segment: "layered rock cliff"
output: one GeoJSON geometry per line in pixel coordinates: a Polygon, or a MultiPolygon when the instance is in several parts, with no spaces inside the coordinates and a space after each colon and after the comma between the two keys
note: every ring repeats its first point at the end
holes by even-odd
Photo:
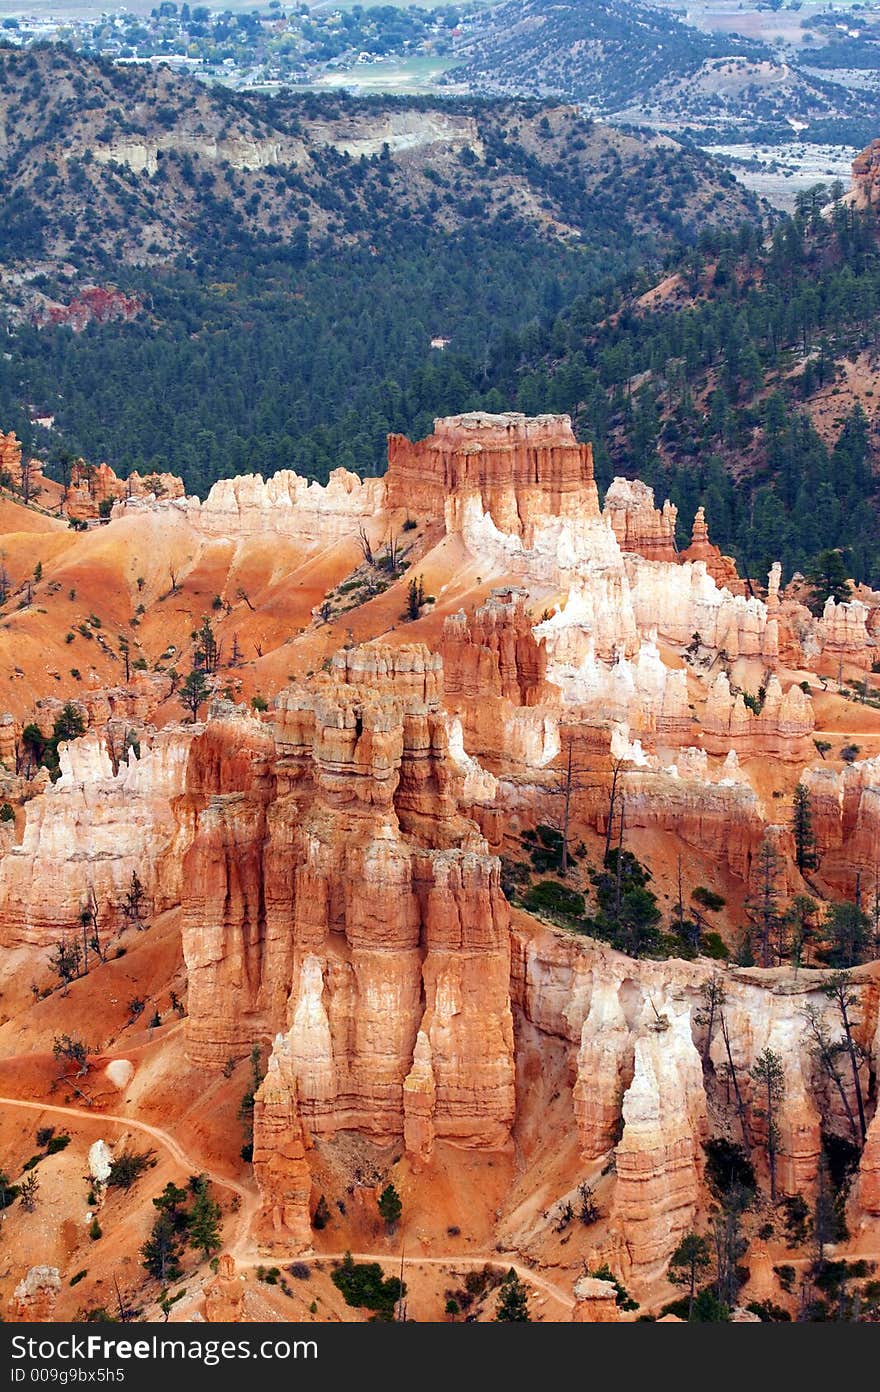
{"type": "Polygon", "coordinates": [[[598,516],[598,499],[593,474],[592,446],[576,442],[569,417],[550,415],[528,418],[518,413],[494,415],[478,412],[435,420],[433,435],[415,444],[399,434],[388,437],[387,505],[391,508],[409,508],[414,514],[432,517],[446,516],[447,530],[461,530],[464,510],[478,506],[499,531],[520,536],[527,547],[532,546],[534,523],[548,514],[571,517],[583,512],[598,516]]]}
{"type": "Polygon", "coordinates": [[[402,1136],[422,1161],[429,1160],[435,1136],[469,1146],[505,1145],[514,1113],[512,1018],[510,1013],[508,915],[497,868],[476,825],[458,812],[456,789],[463,777],[449,754],[440,662],[425,649],[368,647],[339,653],[330,672],[278,698],[274,733],[267,725],[247,740],[213,721],[191,756],[187,791],[207,796],[185,864],[184,949],[190,979],[188,1049],[194,1060],[211,1065],[246,1051],[255,1037],[273,1039],[270,1071],[257,1100],[254,1166],[274,1222],[299,1233],[304,1182],[299,1155],[277,1150],[285,1116],[298,1117],[308,1135],[331,1137],[340,1129],[355,1129],[381,1140],[402,1136]],[[208,760],[207,738],[222,748],[249,746],[232,771],[227,753],[208,760]]]}

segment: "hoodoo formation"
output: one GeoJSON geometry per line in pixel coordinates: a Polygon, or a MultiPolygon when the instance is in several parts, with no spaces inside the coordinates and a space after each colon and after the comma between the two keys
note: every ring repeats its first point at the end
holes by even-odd
{"type": "MultiPolygon", "coordinates": [[[[5,1304],[7,1319],[67,1318],[104,1302],[99,1286],[119,1262],[148,1317],[162,1317],[156,1210],[186,1207],[166,1192],[195,1172],[217,1208],[219,1268],[189,1271],[171,1319],[312,1318],[299,1292],[255,1281],[253,1270],[355,1252],[432,1258],[414,1298],[424,1319],[444,1318],[477,1258],[546,1282],[544,1318],[589,1322],[679,1315],[688,1241],[718,1253],[712,1297],[737,1314],[758,1298],[791,1318],[805,1297],[794,1273],[819,1238],[864,1281],[880,1251],[880,1115],[876,1114],[880,971],[875,960],[880,899],[880,717],[868,693],[880,653],[880,592],[808,602],[802,576],[746,580],[710,540],[711,519],[699,508],[687,550],[676,545],[677,507],[637,480],[615,478],[600,503],[590,446],[577,442],[568,416],[473,413],[439,420],[427,440],[389,437],[387,474],[366,481],[338,468],[324,487],[287,472],[222,480],[199,502],[169,477],[127,480],[76,464],[62,507],[79,531],[10,503],[3,515],[6,586],[23,602],[0,617],[0,647],[14,676],[0,697],[0,930],[4,967],[0,1022],[7,1186],[5,1304]],[[42,1237],[30,1220],[27,1174],[39,1174],[42,1237]],[[98,1140],[110,1158],[100,1177],[78,1178],[98,1140]],[[149,1154],[129,1187],[113,1181],[119,1165],[149,1154]],[[38,1125],[41,1161],[27,1169],[38,1125]]],[[[0,467],[22,474],[17,442],[0,435],[0,467]]],[[[312,1286],[332,1318],[339,1290],[317,1271],[312,1286]]],[[[493,1306],[472,1281],[475,1312],[491,1319],[493,1306]]]]}

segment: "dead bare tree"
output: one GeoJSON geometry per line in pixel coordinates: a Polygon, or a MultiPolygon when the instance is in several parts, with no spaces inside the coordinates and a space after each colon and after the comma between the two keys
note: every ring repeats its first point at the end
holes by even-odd
{"type": "Polygon", "coordinates": [[[617,852],[615,898],[615,918],[619,919],[621,899],[622,877],[622,859],[625,813],[625,801],[621,796],[619,819],[619,831],[617,852]]]}
{"type": "Polygon", "coordinates": [[[610,855],[610,846],[613,827],[618,781],[623,761],[617,758],[612,765],[612,782],[609,797],[609,807],[606,827],[603,865],[607,866],[610,855]]]}
{"type": "Polygon", "coordinates": [[[568,833],[572,779],[572,743],[570,739],[568,745],[566,775],[564,789],[564,812],[563,817],[561,871],[564,876],[568,869],[568,833]]]}
{"type": "Polygon", "coordinates": [[[391,532],[386,543],[386,548],[389,565],[393,574],[399,570],[402,558],[399,539],[391,532]]]}
{"type": "Polygon", "coordinates": [[[372,566],[374,563],[374,557],[371,544],[363,523],[360,523],[356,537],[356,541],[362,553],[363,559],[367,564],[372,566]]]}
{"type": "Polygon", "coordinates": [[[722,1008],[719,1012],[719,1022],[727,1058],[728,1075],[733,1088],[742,1135],[744,1147],[748,1153],[751,1149],[744,1102],[739,1084],[738,1076],[732,1053],[729,1031],[726,1017],[722,1008]]]}
{"type": "Polygon", "coordinates": [[[241,586],[237,590],[237,597],[244,602],[251,611],[255,612],[254,606],[250,600],[246,591],[241,586]]]}
{"type": "Polygon", "coordinates": [[[822,1072],[834,1086],[845,1113],[856,1144],[859,1144],[859,1129],[838,1066],[838,1059],[841,1052],[845,1052],[845,1046],[829,1037],[819,1011],[813,1005],[807,1005],[803,1011],[813,1048],[813,1052],[822,1072]]]}
{"type": "Polygon", "coordinates": [[[561,819],[561,834],[562,840],[560,869],[564,876],[570,867],[569,832],[572,798],[573,793],[585,790],[595,785],[589,778],[589,770],[573,766],[573,741],[570,737],[567,747],[565,771],[559,783],[550,790],[554,795],[561,795],[563,799],[563,810],[561,819]]]}
{"type": "Polygon", "coordinates": [[[859,1068],[861,1050],[853,1035],[853,1023],[850,1012],[858,1006],[859,998],[849,971],[835,971],[822,987],[823,992],[838,1011],[845,1038],[845,1049],[849,1057],[858,1112],[859,1126],[862,1145],[866,1141],[867,1127],[862,1086],[859,1068]]]}
{"type": "Polygon", "coordinates": [[[708,1063],[714,1026],[723,1006],[725,999],[725,993],[723,984],[718,973],[714,971],[712,976],[702,987],[702,994],[704,1003],[695,1014],[696,1023],[706,1024],[706,1037],[702,1053],[704,1066],[708,1063]]]}
{"type": "Polygon", "coordinates": [[[32,498],[40,491],[36,485],[36,479],[38,471],[38,461],[29,457],[23,451],[20,466],[20,484],[19,489],[22,501],[25,505],[29,504],[32,498]]]}

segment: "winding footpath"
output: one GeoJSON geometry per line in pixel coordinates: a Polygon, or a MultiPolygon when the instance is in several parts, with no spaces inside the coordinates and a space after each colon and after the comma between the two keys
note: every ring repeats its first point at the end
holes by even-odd
{"type": "Polygon", "coordinates": [[[239,1197],[240,1203],[236,1236],[229,1250],[234,1255],[248,1245],[251,1222],[259,1205],[259,1196],[255,1190],[227,1177],[203,1168],[200,1163],[190,1156],[172,1135],[160,1128],[124,1115],[0,1096],[0,1106],[18,1107],[32,1111],[85,1120],[97,1124],[110,1123],[141,1132],[162,1145],[187,1174],[205,1173],[214,1185],[230,1190],[239,1197]]]}
{"type": "MultiPolygon", "coordinates": [[[[238,1221],[235,1236],[226,1249],[240,1267],[252,1268],[265,1263],[268,1258],[261,1254],[251,1239],[251,1226],[260,1202],[257,1190],[204,1167],[186,1152],[176,1139],[163,1129],[127,1116],[75,1107],[0,1096],[0,1106],[13,1107],[101,1124],[108,1123],[139,1131],[164,1147],[179,1166],[188,1173],[205,1173],[215,1186],[229,1190],[239,1197],[238,1221]]],[[[412,1256],[406,1259],[409,1265],[430,1265],[455,1267],[463,1269],[479,1269],[486,1265],[515,1271],[520,1278],[570,1311],[574,1308],[573,1296],[512,1256],[493,1251],[484,1253],[412,1256]]],[[[295,1261],[313,1264],[342,1257],[344,1252],[300,1253],[279,1254],[274,1249],[270,1257],[274,1262],[295,1261]]],[[[399,1267],[400,1256],[368,1252],[351,1254],[354,1259],[399,1267]]]]}

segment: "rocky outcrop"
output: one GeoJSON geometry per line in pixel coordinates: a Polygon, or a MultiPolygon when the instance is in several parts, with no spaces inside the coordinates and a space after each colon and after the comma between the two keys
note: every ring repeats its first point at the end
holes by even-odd
{"type": "Polygon", "coordinates": [[[697,635],[701,646],[725,653],[732,659],[742,656],[762,657],[774,663],[778,652],[778,630],[761,599],[734,594],[718,586],[708,571],[706,561],[683,562],[677,568],[629,554],[626,559],[635,621],[641,631],[656,629],[660,636],[681,647],[689,645],[697,635]]]}
{"type": "Polygon", "coordinates": [[[573,1092],[575,1114],[582,1153],[586,1160],[598,1159],[614,1145],[620,1138],[621,1100],[632,1081],[634,1065],[634,1039],[621,1000],[621,983],[614,979],[605,981],[594,978],[589,1012],[583,1024],[577,1060],[577,1078],[573,1092]]]}
{"type": "Polygon", "coordinates": [[[572,1315],[572,1322],[618,1322],[620,1318],[616,1289],[611,1282],[583,1275],[575,1283],[573,1290],[575,1303],[572,1315]]]}
{"type": "Polygon", "coordinates": [[[43,1265],[31,1267],[15,1288],[9,1308],[11,1320],[17,1322],[48,1322],[52,1320],[55,1307],[61,1288],[60,1273],[56,1267],[43,1265]]]}
{"type": "Polygon", "coordinates": [[[701,1143],[708,1133],[701,1063],[691,1035],[690,1009],[671,1006],[646,1023],[645,1032],[635,1038],[634,1077],[622,1100],[623,1133],[616,1151],[617,1180],[610,1220],[611,1233],[619,1245],[618,1259],[624,1272],[642,1280],[662,1270],[684,1233],[692,1229],[699,1205],[703,1155],[701,1143]]]}
{"type": "Polygon", "coordinates": [[[0,433],[0,473],[8,475],[10,481],[16,483],[20,482],[22,450],[15,432],[0,433]]]}
{"type": "Polygon", "coordinates": [[[500,697],[517,706],[534,706],[559,699],[559,692],[546,681],[547,655],[545,644],[535,638],[532,619],[526,607],[527,591],[509,588],[494,590],[489,601],[468,615],[462,610],[445,620],[440,648],[443,661],[445,698],[448,708],[456,709],[459,701],[500,697]]]}
{"type": "MultiPolygon", "coordinates": [[[[723,770],[720,778],[713,780],[697,763],[692,771],[682,759],[675,776],[648,768],[627,770],[622,789],[626,825],[631,828],[654,827],[668,831],[687,843],[714,854],[738,876],[745,880],[764,833],[763,810],[756,794],[748,783],[723,770]]],[[[607,810],[607,797],[596,812],[596,829],[604,833],[607,810]]]]}
{"type": "Polygon", "coordinates": [[[655,631],[643,639],[632,661],[621,654],[610,664],[596,658],[590,634],[585,634],[583,644],[572,641],[572,631],[555,626],[551,621],[537,627],[548,653],[547,677],[549,682],[558,687],[566,704],[576,708],[571,714],[582,720],[599,719],[626,724],[631,733],[652,749],[658,746],[677,747],[691,742],[694,726],[688,700],[687,675],[685,667],[671,668],[662,660],[655,631]]]}
{"type": "MultiPolygon", "coordinates": [[[[96,730],[102,737],[114,766],[118,766],[120,758],[127,757],[126,737],[133,733],[145,733],[145,742],[149,742],[153,732],[143,730],[154,718],[158,709],[173,693],[174,683],[165,672],[137,672],[131,673],[131,680],[125,685],[93,688],[85,691],[70,703],[81,718],[86,730],[96,730]]],[[[47,738],[52,735],[55,723],[67,702],[48,695],[36,701],[25,723],[34,723],[47,738]]],[[[0,731],[5,718],[0,716],[0,731]]],[[[16,738],[21,734],[17,728],[16,738]]]]}
{"type": "Polygon", "coordinates": [[[37,295],[30,315],[31,321],[38,327],[62,324],[68,326],[76,333],[82,332],[90,323],[103,324],[114,321],[131,322],[143,310],[142,302],[135,296],[129,296],[111,287],[88,285],[81,288],[78,294],[66,302],[54,301],[43,295],[37,295]]]}
{"type": "Polygon", "coordinates": [[[21,731],[21,726],[10,713],[6,712],[0,715],[0,764],[9,774],[15,774],[17,767],[17,756],[21,731]]]}
{"type": "Polygon", "coordinates": [[[123,919],[123,903],[136,873],[143,889],[142,919],[180,902],[182,895],[182,863],[191,830],[177,801],[184,792],[189,749],[194,736],[192,727],[170,728],[142,749],[140,759],[131,749],[116,773],[106,741],[95,731],[59,747],[61,770],[58,780],[26,804],[22,839],[0,861],[0,941],[6,946],[29,943],[49,948],[79,925],[82,911],[96,903],[102,927],[118,927],[123,919]]]}
{"type": "Polygon", "coordinates": [[[240,1322],[244,1319],[245,1289],[242,1278],[237,1275],[235,1261],[230,1253],[222,1253],[218,1259],[216,1274],[206,1282],[203,1289],[204,1297],[204,1321],[215,1323],[240,1322]]]}
{"type": "Polygon", "coordinates": [[[822,877],[843,897],[854,898],[857,879],[861,881],[863,892],[875,883],[880,852],[880,757],[856,761],[839,771],[821,766],[804,770],[801,781],[809,792],[813,829],[816,839],[822,877]]]}
{"type": "Polygon", "coordinates": [[[674,563],[677,558],[675,535],[677,508],[666,499],[661,510],[655,509],[653,489],[638,480],[630,480],[617,477],[612,482],[605,495],[603,515],[609,520],[622,552],[635,552],[648,559],[674,563]]]}
{"type": "Polygon", "coordinates": [[[429,1162],[435,1139],[491,1148],[506,1145],[514,1112],[513,1046],[507,906],[499,886],[499,870],[476,825],[459,812],[457,794],[465,779],[449,753],[447,718],[441,707],[442,664],[418,644],[392,649],[374,644],[338,653],[329,672],[280,694],[274,727],[258,725],[259,734],[210,724],[189,762],[188,793],[207,796],[185,868],[184,951],[190,976],[188,1046],[191,1057],[210,1065],[247,1051],[253,1038],[273,1038],[270,1071],[258,1096],[254,1161],[269,1226],[304,1232],[305,1162],[298,1138],[292,1151],[282,1145],[289,1118],[302,1142],[352,1128],[382,1141],[402,1136],[420,1163],[429,1162]],[[233,771],[226,751],[248,749],[233,771]]]}
{"type": "Polygon", "coordinates": [[[110,515],[113,504],[122,499],[152,500],[162,498],[174,499],[183,498],[185,489],[180,478],[169,473],[158,473],[142,476],[134,470],[125,480],[118,478],[111,466],[104,462],[94,466],[79,460],[72,465],[70,481],[65,493],[63,511],[72,520],[82,521],[110,515]]]}
{"type": "Polygon", "coordinates": [[[840,664],[845,663],[869,672],[876,655],[876,642],[868,633],[867,624],[870,612],[868,606],[856,599],[843,603],[837,603],[829,597],[824,606],[822,617],[817,626],[817,634],[825,665],[834,670],[834,663],[840,664]]]}
{"type": "Polygon", "coordinates": [[[593,473],[592,446],[576,442],[569,417],[549,415],[528,418],[516,412],[497,415],[477,412],[435,420],[433,435],[415,443],[398,434],[388,438],[387,507],[402,508],[429,518],[445,517],[448,531],[461,531],[464,510],[476,506],[499,531],[520,537],[527,547],[533,545],[535,521],[549,514],[572,517],[584,510],[598,517],[598,500],[593,473]]]}
{"type": "Polygon", "coordinates": [[[852,180],[857,206],[869,206],[877,202],[880,195],[880,139],[875,139],[857,155],[852,164],[852,180]]]}
{"type": "Polygon", "coordinates": [[[265,480],[259,475],[243,475],[215,482],[203,502],[193,496],[147,504],[135,496],[115,505],[112,516],[118,517],[144,506],[183,516],[198,535],[241,539],[273,533],[296,539],[306,547],[343,541],[355,542],[360,525],[366,528],[376,545],[384,534],[385,480],[380,478],[360,479],[356,474],[341,468],[331,471],[326,486],[310,481],[288,470],[280,470],[265,480]]]}
{"type": "Polygon", "coordinates": [[[701,717],[700,741],[709,754],[725,755],[733,748],[740,759],[764,754],[788,762],[803,762],[813,754],[814,718],[811,699],[798,685],[793,685],[784,693],[776,674],[769,677],[760,711],[755,711],[746,706],[742,693],[733,694],[728,677],[722,672],[717,677],[709,692],[701,717]]]}
{"type": "Polygon", "coordinates": [[[692,530],[692,538],[689,547],[680,553],[680,561],[685,562],[702,561],[705,565],[707,574],[714,580],[719,589],[728,589],[733,595],[746,593],[745,583],[738,575],[736,563],[732,557],[722,555],[718,547],[711,543],[704,508],[700,505],[695,515],[692,530]]]}
{"type": "Polygon", "coordinates": [[[304,1251],[310,1244],[311,1232],[309,1207],[311,1179],[306,1156],[307,1137],[302,1126],[297,1107],[297,1083],[293,1062],[283,1039],[278,1038],[269,1059],[267,1072],[256,1094],[254,1109],[253,1167],[261,1198],[260,1218],[263,1240],[271,1244],[276,1241],[286,1248],[293,1245],[304,1251]]]}
{"type": "MultiPolygon", "coordinates": [[[[640,1282],[658,1273],[701,1206],[702,1143],[709,1134],[707,1118],[727,1117],[726,1132],[739,1139],[739,1121],[729,1085],[727,1049],[716,1012],[709,1028],[704,991],[717,966],[707,961],[635,962],[599,943],[579,940],[534,925],[518,915],[513,930],[512,997],[522,1021],[566,1046],[573,1080],[572,1105],[585,1159],[598,1160],[615,1145],[616,1179],[611,1206],[610,1241],[600,1252],[621,1276],[640,1282]]],[[[777,1184],[780,1195],[814,1194],[823,1125],[851,1138],[852,1130],[845,1110],[832,1096],[815,1060],[805,1022],[807,1008],[816,1012],[832,1042],[841,1036],[840,1022],[813,973],[735,969],[723,973],[725,1022],[746,1116],[747,1138],[756,1165],[765,1164],[766,1122],[764,1101],[750,1073],[760,1053],[769,1048],[784,1060],[785,1092],[775,1119],[778,1130],[777,1184]]],[[[854,978],[858,1004],[853,1013],[857,1038],[866,1047],[876,1027],[877,968],[860,967],[854,978]]],[[[854,1212],[877,1212],[877,1127],[873,1127],[862,1167],[861,1190],[854,1212]]],[[[845,1077],[850,1112],[855,1112],[854,1093],[845,1077]]]]}

